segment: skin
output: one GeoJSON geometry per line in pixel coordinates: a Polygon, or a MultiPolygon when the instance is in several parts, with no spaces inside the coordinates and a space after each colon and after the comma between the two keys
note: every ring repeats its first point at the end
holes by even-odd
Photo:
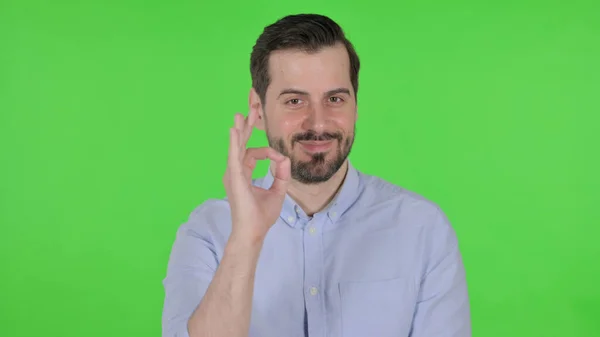
{"type": "Polygon", "coordinates": [[[255,90],[251,89],[249,101],[251,113],[259,113],[259,119],[255,127],[266,131],[270,146],[290,158],[292,166],[292,179],[287,193],[310,215],[320,211],[335,195],[345,176],[347,169],[347,158],[354,140],[357,106],[349,71],[349,57],[343,45],[339,44],[334,47],[325,48],[317,53],[311,54],[296,50],[277,51],[272,54],[269,62],[271,79],[266,95],[266,102],[262,103],[255,90]],[[296,139],[317,139],[320,138],[333,138],[331,146],[326,152],[316,153],[307,152],[296,139]]]}
{"type": "Polygon", "coordinates": [[[290,195],[310,215],[324,208],[335,195],[344,179],[348,165],[347,159],[354,137],[354,126],[357,118],[356,101],[349,74],[349,58],[342,44],[310,54],[294,50],[274,52],[269,59],[271,82],[264,103],[253,88],[249,96],[250,111],[246,119],[240,114],[236,114],[234,125],[230,130],[230,143],[227,169],[223,179],[231,210],[232,232],[227,242],[221,262],[202,300],[188,321],[188,332],[191,337],[209,336],[230,337],[247,337],[249,330],[256,268],[265,236],[279,216],[286,193],[290,195]],[[271,169],[275,178],[273,185],[268,191],[251,185],[251,177],[257,160],[271,159],[271,169]],[[247,149],[246,145],[254,126],[266,131],[270,147],[247,149]],[[328,140],[319,143],[314,140],[328,140]]]}

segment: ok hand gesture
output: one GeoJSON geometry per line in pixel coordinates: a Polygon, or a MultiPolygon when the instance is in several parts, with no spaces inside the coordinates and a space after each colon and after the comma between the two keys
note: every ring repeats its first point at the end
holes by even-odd
{"type": "Polygon", "coordinates": [[[230,141],[227,168],[223,180],[231,209],[232,223],[232,234],[238,235],[249,240],[260,240],[264,238],[270,228],[276,221],[280,214],[289,183],[291,178],[290,159],[270,147],[254,148],[245,148],[258,118],[258,110],[252,109],[246,119],[240,114],[236,114],[234,127],[230,129],[230,141]],[[252,173],[256,165],[257,160],[264,160],[270,159],[275,170],[274,182],[268,190],[252,185],[252,173]]]}

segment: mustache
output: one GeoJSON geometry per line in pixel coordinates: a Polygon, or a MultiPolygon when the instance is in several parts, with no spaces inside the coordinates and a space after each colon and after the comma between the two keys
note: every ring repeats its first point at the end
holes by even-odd
{"type": "Polygon", "coordinates": [[[293,137],[292,140],[293,143],[300,141],[319,141],[336,140],[341,141],[344,136],[340,133],[331,133],[327,132],[319,134],[310,130],[309,132],[298,134],[293,137]]]}

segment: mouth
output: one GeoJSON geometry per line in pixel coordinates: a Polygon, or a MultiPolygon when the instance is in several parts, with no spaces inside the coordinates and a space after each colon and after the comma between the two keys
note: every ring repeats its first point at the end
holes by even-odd
{"type": "Polygon", "coordinates": [[[312,153],[326,152],[327,151],[331,148],[333,144],[333,140],[328,140],[326,141],[300,141],[298,142],[301,146],[305,152],[312,153]]]}

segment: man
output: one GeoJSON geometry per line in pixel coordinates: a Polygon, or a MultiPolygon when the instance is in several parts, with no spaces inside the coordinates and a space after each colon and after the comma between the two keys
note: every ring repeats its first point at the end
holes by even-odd
{"type": "Polygon", "coordinates": [[[252,86],[247,117],[237,114],[230,135],[228,166],[224,177],[227,199],[205,201],[179,229],[171,254],[164,285],[166,293],[163,316],[163,336],[276,337],[328,336],[333,337],[467,337],[471,335],[470,314],[464,270],[455,234],[443,212],[433,203],[413,193],[355,169],[347,159],[354,141],[357,104],[359,58],[340,27],[328,17],[317,15],[294,15],[283,18],[266,28],[254,46],[251,57],[252,86]],[[246,143],[254,127],[265,130],[270,147],[247,149],[246,143]],[[271,167],[264,178],[252,180],[251,176],[257,160],[271,159],[271,167]]]}

